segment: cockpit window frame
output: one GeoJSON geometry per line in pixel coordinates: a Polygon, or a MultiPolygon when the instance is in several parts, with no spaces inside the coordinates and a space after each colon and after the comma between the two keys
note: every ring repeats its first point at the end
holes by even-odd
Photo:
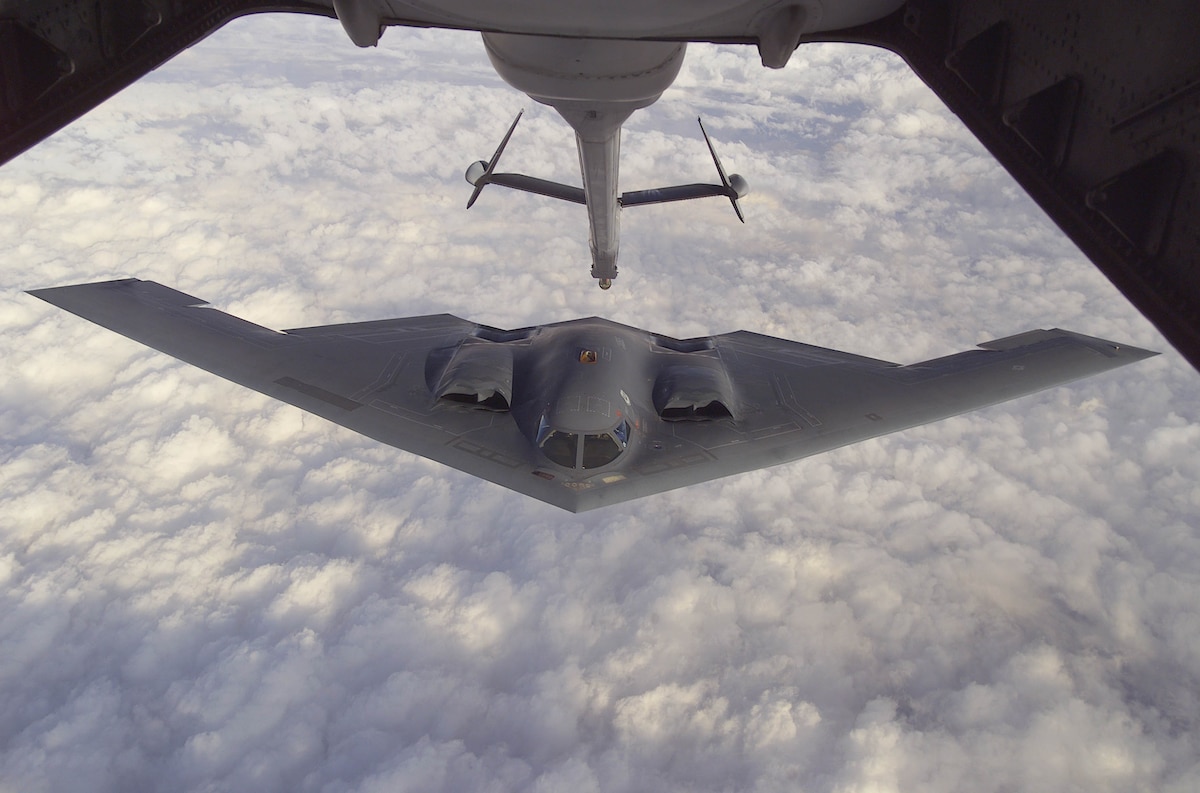
{"type": "Polygon", "coordinates": [[[628,446],[630,433],[630,426],[628,420],[622,420],[611,432],[612,436],[616,439],[623,451],[628,446]]]}
{"type": "Polygon", "coordinates": [[[604,467],[612,463],[620,456],[624,449],[610,431],[602,433],[590,433],[582,436],[582,452],[579,462],[580,468],[584,470],[593,470],[604,467]]]}
{"type": "MultiPolygon", "coordinates": [[[[584,433],[572,432],[552,428],[547,416],[543,415],[540,420],[537,438],[537,447],[544,456],[556,465],[571,470],[593,471],[610,465],[621,457],[628,447],[631,429],[628,421],[623,419],[617,426],[607,431],[598,433],[584,433]],[[555,451],[547,452],[547,444],[557,445],[561,442],[573,446],[574,451],[571,465],[564,464],[565,456],[555,451]],[[598,463],[595,457],[588,458],[589,452],[595,452],[597,444],[608,444],[608,449],[600,454],[611,452],[598,463]]],[[[564,444],[560,451],[567,451],[564,444]]]]}
{"type": "Polygon", "coordinates": [[[564,468],[573,469],[577,468],[579,464],[579,458],[580,434],[552,429],[545,433],[538,445],[539,449],[543,455],[552,462],[564,468]],[[561,452],[566,452],[569,445],[570,451],[570,465],[564,462],[567,458],[565,454],[560,454],[558,449],[561,443],[561,452]]]}

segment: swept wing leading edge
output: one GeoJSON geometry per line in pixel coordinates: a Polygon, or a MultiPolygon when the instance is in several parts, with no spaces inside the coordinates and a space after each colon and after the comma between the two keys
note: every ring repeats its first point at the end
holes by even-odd
{"type": "MultiPolygon", "coordinates": [[[[529,465],[522,452],[526,442],[511,422],[497,421],[505,417],[477,411],[434,411],[423,377],[412,383],[398,381],[401,370],[422,372],[429,351],[457,343],[479,326],[446,314],[277,332],[207,307],[206,301],[153,282],[130,280],[30,291],[36,296],[127,337],[224,378],[300,408],[382,442],[522,492],[529,465]],[[519,466],[523,477],[510,475],[519,466]]],[[[570,499],[555,499],[555,492],[529,494],[570,510],[570,499]]]]}
{"type": "MultiPolygon", "coordinates": [[[[128,280],[37,290],[31,294],[121,334],[225,378],[301,408],[373,438],[572,511],[580,511],[785,462],[996,403],[1143,359],[1155,353],[1061,330],[1038,330],[982,344],[979,349],[905,366],[743,331],[681,342],[602,320],[583,320],[516,331],[502,331],[443,315],[328,326],[277,332],[204,306],[206,302],[154,282],[128,280]],[[511,400],[539,401],[539,394],[521,396],[523,372],[547,370],[519,360],[534,353],[528,338],[550,328],[565,333],[583,327],[638,357],[633,381],[656,382],[656,393],[641,403],[634,385],[621,390],[637,420],[637,442],[618,464],[592,471],[555,469],[508,413],[445,404],[433,396],[427,373],[437,352],[465,344],[507,345],[518,361],[511,400]],[[704,392],[697,405],[713,397],[725,412],[695,420],[662,420],[668,392],[679,395],[704,392]]],[[[554,367],[578,366],[575,349],[568,349],[554,367]]]]}

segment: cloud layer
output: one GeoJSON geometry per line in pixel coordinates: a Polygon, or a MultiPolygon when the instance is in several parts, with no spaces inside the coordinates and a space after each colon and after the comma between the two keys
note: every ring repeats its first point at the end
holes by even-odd
{"type": "Polygon", "coordinates": [[[1200,786],[1200,570],[1197,376],[1050,223],[897,59],[865,47],[804,46],[783,72],[765,72],[751,50],[693,46],[677,85],[628,124],[624,142],[623,189],[713,178],[695,117],[702,114],[727,167],[751,180],[744,228],[721,201],[626,211],[620,278],[608,294],[591,284],[582,209],[493,188],[466,213],[465,165],[490,154],[519,107],[528,110],[505,156],[505,168],[577,182],[571,132],[556,116],[500,83],[473,34],[390,30],[377,50],[355,50],[335,22],[282,17],[239,20],[0,171],[0,239],[7,243],[0,306],[0,427],[0,788],[16,790],[947,791],[1192,790],[1200,786]],[[597,314],[681,338],[745,328],[905,363],[1034,327],[1059,326],[1166,351],[1164,356],[1077,385],[799,462],[576,517],[375,443],[146,350],[24,295],[22,289],[127,276],[160,280],[262,324],[282,328],[445,311],[506,328],[597,314]]]}

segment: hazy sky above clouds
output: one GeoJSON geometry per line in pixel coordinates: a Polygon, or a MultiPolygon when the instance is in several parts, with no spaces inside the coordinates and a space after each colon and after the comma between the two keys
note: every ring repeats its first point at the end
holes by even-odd
{"type": "Polygon", "coordinates": [[[620,279],[606,294],[588,276],[586,215],[578,206],[491,188],[468,213],[465,166],[490,155],[519,108],[527,111],[502,161],[505,169],[577,184],[572,132],[557,116],[500,82],[475,34],[389,29],[378,50],[357,50],[334,21],[278,16],[238,20],[0,170],[0,696],[0,790],[517,791],[1190,791],[1200,788],[1200,378],[1056,229],[897,58],[868,48],[806,44],[782,72],[764,71],[752,49],[692,46],[677,85],[625,127],[622,189],[713,179],[695,117],[702,115],[726,166],[751,181],[743,227],[723,200],[638,208],[624,212],[620,279]],[[1164,355],[1081,383],[822,456],[575,516],[366,439],[155,353],[24,295],[25,289],[129,276],[159,280],[260,324],[282,328],[443,312],[506,328],[597,315],[681,338],[743,328],[908,364],[1031,328],[1057,326],[1164,351],[1164,355]]]}

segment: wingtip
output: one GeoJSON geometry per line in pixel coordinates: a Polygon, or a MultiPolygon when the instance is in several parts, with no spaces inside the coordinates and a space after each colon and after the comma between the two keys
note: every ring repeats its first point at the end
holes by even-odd
{"type": "Polygon", "coordinates": [[[1122,354],[1135,360],[1142,360],[1162,355],[1159,351],[1150,350],[1131,346],[1121,346],[1122,354]]]}
{"type": "Polygon", "coordinates": [[[1036,329],[978,344],[980,348],[999,351],[1009,350],[1056,338],[1066,338],[1091,349],[1111,359],[1119,360],[1121,365],[1134,362],[1159,355],[1158,352],[1106,339],[1059,328],[1036,329]]]}
{"type": "Polygon", "coordinates": [[[60,298],[77,293],[124,284],[138,283],[142,280],[130,277],[105,281],[65,285],[54,287],[47,287],[25,290],[25,293],[54,305],[61,305],[60,298]]]}
{"type": "Polygon", "coordinates": [[[111,280],[28,290],[31,295],[72,313],[89,318],[93,307],[100,305],[117,306],[130,301],[139,302],[149,302],[165,306],[197,307],[208,305],[208,301],[152,281],[135,278],[122,278],[111,280]]]}
{"type": "Polygon", "coordinates": [[[1132,345],[1106,339],[1078,333],[1063,329],[1055,328],[1054,332],[1073,337],[1107,355],[1125,360],[1131,363],[1159,355],[1159,352],[1142,348],[1132,345]]]}

